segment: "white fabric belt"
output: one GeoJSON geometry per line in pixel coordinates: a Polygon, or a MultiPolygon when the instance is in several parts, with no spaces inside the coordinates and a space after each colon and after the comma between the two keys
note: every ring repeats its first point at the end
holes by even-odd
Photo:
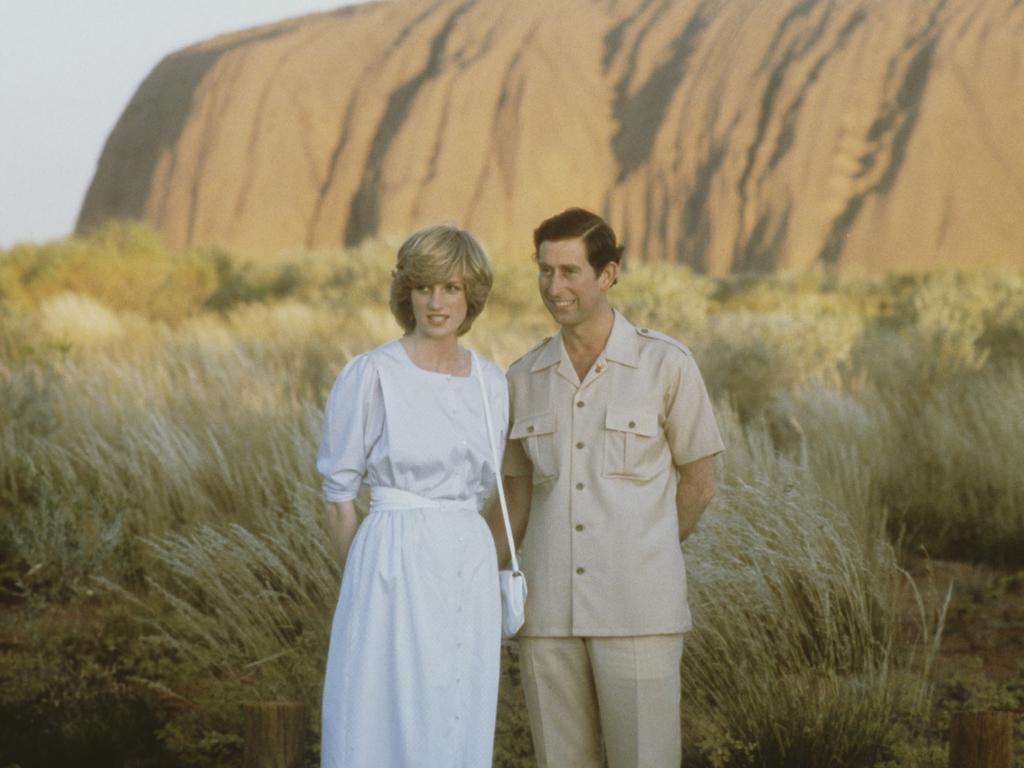
{"type": "Polygon", "coordinates": [[[476,504],[471,500],[448,500],[427,498],[414,493],[395,488],[376,486],[371,486],[370,513],[385,510],[411,510],[434,509],[462,510],[476,512],[476,504]]]}

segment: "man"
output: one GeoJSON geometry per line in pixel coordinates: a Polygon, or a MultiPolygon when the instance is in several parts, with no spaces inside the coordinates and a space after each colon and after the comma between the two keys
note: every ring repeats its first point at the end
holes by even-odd
{"type": "MultiPolygon", "coordinates": [[[[511,423],[503,467],[511,520],[529,585],[526,620],[519,637],[523,680],[538,765],[554,768],[609,768],[678,768],[681,760],[680,669],[684,633],[691,625],[680,542],[690,534],[715,490],[713,456],[724,449],[698,367],[685,345],[646,328],[636,328],[609,304],[607,294],[616,281],[623,249],[608,224],[598,216],[577,207],[545,220],[534,233],[541,299],[561,328],[509,368],[511,423]]],[[[499,515],[491,518],[501,563],[510,556],[499,515]]]]}

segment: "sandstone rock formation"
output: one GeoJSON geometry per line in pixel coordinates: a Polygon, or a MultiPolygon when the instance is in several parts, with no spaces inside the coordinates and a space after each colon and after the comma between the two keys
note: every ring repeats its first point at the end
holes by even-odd
{"type": "Polygon", "coordinates": [[[392,0],[345,8],[224,36],[169,55],[143,82],[111,134],[80,214],[79,230],[110,217],[136,217],[152,223],[173,246],[212,242],[253,258],[283,250],[355,244],[365,237],[403,234],[424,223],[455,219],[480,234],[497,258],[523,258],[531,251],[530,232],[541,218],[572,204],[606,213],[627,246],[627,258],[678,261],[711,273],[803,267],[817,262],[868,271],[996,262],[1024,265],[1024,0],[392,0]]]}

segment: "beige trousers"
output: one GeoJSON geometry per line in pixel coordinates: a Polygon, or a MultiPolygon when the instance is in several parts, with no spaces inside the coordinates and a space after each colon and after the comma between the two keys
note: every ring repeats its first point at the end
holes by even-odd
{"type": "Polygon", "coordinates": [[[680,665],[683,647],[683,634],[624,637],[566,638],[521,638],[519,642],[522,677],[536,757],[540,768],[603,768],[606,754],[608,768],[679,768],[681,762],[680,691],[680,665]]]}

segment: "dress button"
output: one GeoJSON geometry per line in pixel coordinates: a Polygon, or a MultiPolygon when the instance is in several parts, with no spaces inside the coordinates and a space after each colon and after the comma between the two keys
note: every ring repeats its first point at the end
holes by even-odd
{"type": "Polygon", "coordinates": [[[574,527],[576,531],[583,531],[584,529],[584,525],[582,524],[578,524],[574,527]]]}
{"type": "Polygon", "coordinates": [[[585,573],[585,569],[583,567],[580,567],[576,568],[576,574],[581,575],[585,573]]]}
{"type": "Polygon", "coordinates": [[[534,432],[534,427],[535,426],[531,425],[527,427],[527,432],[531,433],[534,432]]]}
{"type": "Polygon", "coordinates": [[[631,428],[635,428],[636,426],[636,425],[635,421],[630,421],[628,425],[631,428]]]}
{"type": "Polygon", "coordinates": [[[580,408],[581,408],[584,406],[584,402],[582,401],[577,401],[576,406],[580,408]]]}
{"type": "Polygon", "coordinates": [[[584,484],[582,483],[577,483],[576,485],[576,489],[579,490],[583,490],[584,488],[584,484]]]}
{"type": "Polygon", "coordinates": [[[577,442],[576,444],[576,448],[579,449],[585,448],[584,447],[584,443],[582,442],[577,442]]]}

